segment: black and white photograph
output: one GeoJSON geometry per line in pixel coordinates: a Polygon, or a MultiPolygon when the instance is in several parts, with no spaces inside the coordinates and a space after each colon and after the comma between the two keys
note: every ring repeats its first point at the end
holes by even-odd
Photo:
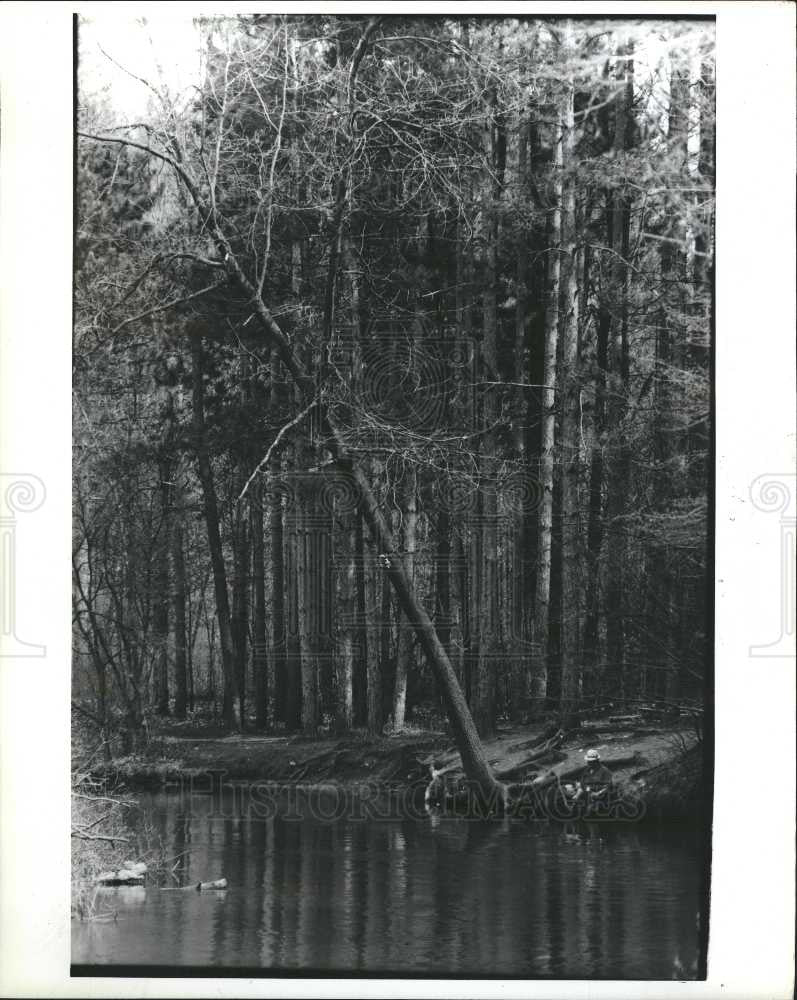
{"type": "Polygon", "coordinates": [[[709,521],[715,140],[713,20],[242,14],[171,20],[79,19],[74,345],[74,962],[78,964],[629,979],[705,976],[711,801],[709,521]]]}
{"type": "MultiPolygon", "coordinates": [[[[280,10],[87,4],[69,18],[71,181],[71,312],[58,336],[71,421],[63,482],[22,463],[3,486],[3,654],[45,685],[51,657],[44,633],[18,621],[14,576],[36,511],[60,494],[69,523],[68,601],[57,613],[66,625],[58,772],[35,750],[48,789],[67,780],[69,852],[36,860],[70,895],[62,933],[73,988],[179,978],[201,992],[203,979],[263,980],[372,980],[488,982],[599,985],[715,984],[712,952],[736,889],[765,876],[768,841],[794,869],[792,728],[770,747],[759,701],[793,705],[795,475],[744,448],[755,474],[728,484],[724,414],[749,404],[717,376],[730,339],[755,354],[757,330],[728,330],[718,239],[736,204],[716,194],[733,169],[717,134],[737,128],[758,150],[760,198],[767,198],[768,111],[722,118],[722,22],[713,5],[529,5],[511,10],[287,4],[280,10]],[[772,604],[740,646],[745,671],[729,722],[721,692],[731,633],[718,624],[725,587],[740,571],[728,561],[726,492],[744,506],[769,548],[772,604]],[[721,845],[738,820],[756,832],[733,869],[721,845]]],[[[744,920],[780,927],[759,959],[783,988],[787,906],[779,896],[770,910],[750,910],[744,920]]],[[[787,282],[791,247],[779,255],[762,233],[739,251],[787,282]]],[[[789,292],[756,286],[767,330],[789,292]]],[[[28,304],[47,298],[44,256],[28,304]]],[[[793,229],[793,194],[783,195],[784,223],[793,229]]],[[[39,724],[34,699],[26,708],[35,741],[39,724]]]]}

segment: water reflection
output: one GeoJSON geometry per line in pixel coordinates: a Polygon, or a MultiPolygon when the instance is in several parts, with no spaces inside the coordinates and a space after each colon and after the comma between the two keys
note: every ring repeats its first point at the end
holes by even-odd
{"type": "Polygon", "coordinates": [[[220,893],[147,889],[145,905],[115,898],[116,923],[73,924],[73,962],[96,964],[138,964],[477,974],[604,978],[672,978],[675,967],[692,969],[697,958],[696,912],[699,906],[700,842],[695,835],[592,824],[565,827],[513,820],[471,822],[456,818],[322,821],[275,792],[274,808],[256,815],[225,797],[155,795],[146,804],[147,816],[176,860],[175,876],[185,885],[225,875],[231,888],[220,893]]]}

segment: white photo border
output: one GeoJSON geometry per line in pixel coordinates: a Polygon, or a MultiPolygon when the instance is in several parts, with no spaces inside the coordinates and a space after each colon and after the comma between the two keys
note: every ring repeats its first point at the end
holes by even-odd
{"type": "MultiPolygon", "coordinates": [[[[779,567],[778,519],[754,503],[749,489],[758,476],[785,477],[795,472],[795,92],[794,51],[795,5],[784,3],[547,3],[511,4],[326,4],[325,9],[367,13],[378,7],[391,11],[646,15],[715,14],[717,18],[717,127],[716,560],[716,739],[713,853],[708,978],[705,982],[483,981],[336,979],[124,979],[111,977],[70,979],[69,806],[70,686],[72,120],[72,12],[100,14],[109,4],[6,3],[0,17],[2,132],[0,139],[0,462],[3,471],[38,476],[47,491],[41,509],[18,519],[16,587],[18,635],[47,648],[43,657],[0,657],[0,995],[57,997],[322,996],[530,997],[563,998],[792,997],[794,981],[795,664],[792,658],[751,656],[751,648],[775,639],[784,598],[779,567]]],[[[219,4],[194,4],[196,13],[265,10],[317,12],[319,4],[219,4]]],[[[162,16],[173,4],[130,5],[130,16],[162,16]]],[[[113,16],[122,16],[127,5],[113,4],[113,16]]]]}

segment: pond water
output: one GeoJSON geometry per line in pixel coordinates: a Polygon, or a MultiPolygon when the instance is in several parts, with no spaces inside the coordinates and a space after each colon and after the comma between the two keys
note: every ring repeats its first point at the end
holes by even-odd
{"type": "Polygon", "coordinates": [[[351,797],[294,790],[228,789],[212,794],[184,791],[143,796],[138,819],[176,860],[174,885],[226,877],[230,888],[220,892],[132,888],[100,890],[99,907],[117,917],[72,925],[72,962],[81,965],[191,966],[208,969],[323,971],[445,975],[655,979],[694,978],[697,969],[703,859],[701,838],[693,831],[649,829],[631,823],[566,825],[516,820],[472,821],[460,818],[406,818],[391,808],[361,808],[351,797]]]}

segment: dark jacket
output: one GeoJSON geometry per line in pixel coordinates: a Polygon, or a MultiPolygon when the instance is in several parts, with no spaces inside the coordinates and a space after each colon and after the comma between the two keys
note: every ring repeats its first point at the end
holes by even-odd
{"type": "Polygon", "coordinates": [[[579,776],[579,781],[585,791],[591,791],[596,792],[612,785],[612,773],[606,766],[599,762],[594,768],[585,767],[579,776]]]}

